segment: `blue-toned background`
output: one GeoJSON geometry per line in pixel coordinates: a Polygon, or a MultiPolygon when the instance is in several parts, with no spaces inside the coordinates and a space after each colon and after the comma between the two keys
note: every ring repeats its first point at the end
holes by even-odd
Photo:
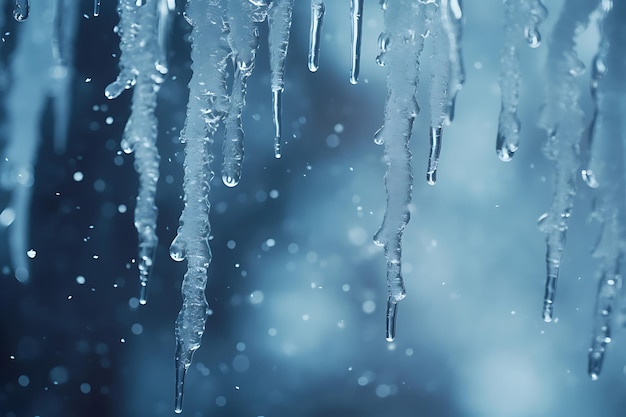
{"type": "MultiPolygon", "coordinates": [[[[274,160],[267,45],[263,40],[250,81],[244,120],[246,154],[241,185],[230,190],[216,178],[211,185],[212,259],[207,296],[212,312],[202,344],[188,373],[183,415],[255,417],[388,416],[461,417],[584,416],[605,417],[622,415],[626,342],[618,327],[600,381],[592,382],[586,372],[598,262],[589,255],[599,226],[589,219],[592,194],[581,182],[564,259],[556,307],[557,323],[546,324],[540,319],[544,279],[544,239],[535,221],[550,206],[553,166],[540,153],[546,134],[534,126],[542,100],[546,46],[521,50],[523,82],[520,115],[523,124],[521,148],[511,163],[500,163],[495,153],[499,97],[499,52],[503,38],[503,14],[501,1],[466,2],[463,50],[468,81],[458,97],[455,122],[445,132],[437,186],[427,186],[429,47],[423,51],[421,114],[415,122],[412,147],[415,178],[412,220],[404,234],[404,270],[408,297],[400,303],[396,342],[389,344],[384,337],[386,290],[384,253],[370,241],[382,219],[385,203],[383,149],[371,140],[383,120],[386,70],[374,64],[383,17],[377,1],[366,0],[361,80],[357,86],[349,84],[349,2],[329,0],[322,35],[320,70],[312,75],[306,67],[309,20],[308,1],[296,1],[284,99],[284,129],[289,137],[281,160],[274,160]]],[[[174,322],[181,303],[180,286],[186,265],[170,260],[167,249],[175,234],[182,205],[182,148],[177,139],[184,120],[189,70],[188,24],[178,15],[172,31],[171,79],[162,86],[159,104],[161,172],[158,195],[160,242],[146,306],[137,306],[136,232],[132,220],[137,183],[132,156],[121,153],[119,142],[130,108],[130,93],[109,102],[102,91],[117,75],[118,37],[112,30],[118,19],[113,2],[103,2],[101,16],[92,18],[90,2],[84,1],[80,16],[68,151],[62,157],[53,153],[51,131],[55,121],[51,111],[44,116],[30,219],[31,281],[26,286],[13,279],[6,231],[0,237],[2,275],[0,279],[0,417],[173,416],[174,372],[174,322]]],[[[581,58],[588,64],[598,44],[598,30],[593,22],[579,42],[581,58]]],[[[7,21],[9,35],[1,53],[10,61],[13,41],[20,34],[17,24],[7,21]]],[[[546,39],[562,2],[554,2],[542,31],[546,39]]],[[[589,115],[588,72],[580,78],[584,107],[589,115]]],[[[215,170],[221,165],[220,144],[216,144],[215,170]]]]}

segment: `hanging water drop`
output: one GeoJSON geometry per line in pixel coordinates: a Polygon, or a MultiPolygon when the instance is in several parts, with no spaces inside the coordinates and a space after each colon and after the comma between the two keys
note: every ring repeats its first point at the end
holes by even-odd
{"type": "Polygon", "coordinates": [[[22,22],[28,18],[30,13],[30,3],[29,5],[30,0],[15,0],[13,11],[13,16],[16,21],[22,22]]]}

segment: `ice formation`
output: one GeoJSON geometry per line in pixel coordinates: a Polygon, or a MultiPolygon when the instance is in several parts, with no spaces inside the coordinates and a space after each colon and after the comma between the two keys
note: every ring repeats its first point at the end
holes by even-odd
{"type": "Polygon", "coordinates": [[[626,8],[623,2],[603,2],[600,23],[602,38],[598,53],[594,59],[592,73],[592,94],[597,101],[589,138],[591,146],[590,159],[587,165],[583,165],[583,177],[596,193],[595,215],[601,222],[601,234],[593,255],[601,259],[599,278],[588,370],[592,379],[597,379],[601,371],[606,348],[611,339],[611,328],[612,314],[616,307],[616,300],[622,284],[621,269],[626,248],[626,183],[625,178],[626,168],[625,161],[626,143],[625,139],[626,127],[623,122],[624,98],[626,94],[626,64],[621,46],[626,38],[626,31],[622,20],[626,12],[626,8]]]}
{"type": "Polygon", "coordinates": [[[505,40],[501,54],[501,70],[500,83],[502,98],[502,104],[499,119],[496,147],[497,154],[502,161],[510,161],[519,146],[519,133],[521,125],[517,112],[521,79],[517,49],[523,38],[532,49],[538,47],[541,42],[541,37],[537,27],[545,18],[547,11],[540,0],[508,0],[504,2],[505,16],[505,40]]]}
{"type": "MultiPolygon", "coordinates": [[[[618,47],[626,38],[623,22],[626,6],[606,0],[567,0],[548,42],[546,97],[538,124],[547,131],[546,157],[555,161],[556,185],[551,208],[540,219],[540,229],[545,233],[547,276],[543,310],[544,321],[552,321],[556,287],[579,170],[587,184],[597,191],[596,216],[602,223],[602,234],[594,254],[602,260],[589,361],[589,375],[597,380],[607,345],[611,339],[611,316],[621,283],[621,269],[625,247],[625,146],[623,118],[626,64],[618,47]],[[575,50],[576,36],[587,27],[591,15],[599,9],[603,37],[593,67],[591,93],[596,101],[590,135],[581,142],[585,128],[577,77],[585,70],[575,50]]],[[[202,339],[209,310],[205,290],[211,260],[209,210],[212,153],[210,149],[221,127],[224,131],[222,179],[227,186],[236,186],[241,177],[243,156],[243,115],[247,82],[253,70],[259,41],[259,23],[268,22],[275,157],[281,157],[281,104],[294,0],[188,0],[185,17],[192,26],[191,77],[185,125],[180,138],[185,147],[184,172],[184,205],[177,234],[169,249],[173,260],[188,262],[182,286],[183,305],[176,321],[176,383],[175,412],[181,412],[185,374],[202,339]]],[[[384,247],[387,269],[386,339],[395,339],[397,305],[406,295],[401,269],[402,235],[409,221],[413,179],[409,144],[419,107],[417,101],[421,54],[426,39],[433,43],[430,95],[430,150],[426,181],[435,184],[444,127],[454,119],[455,99],[465,80],[461,50],[462,9],[459,0],[382,0],[385,28],[379,39],[380,53],[375,60],[387,70],[387,95],[383,126],[375,135],[375,143],[383,145],[387,169],[385,177],[387,204],[383,222],[373,241],[384,247]]],[[[13,15],[16,20],[30,22],[22,28],[9,70],[14,82],[6,99],[11,139],[5,149],[2,170],[2,187],[12,195],[10,203],[0,214],[0,223],[11,230],[12,256],[16,279],[27,282],[27,217],[39,136],[36,127],[48,95],[55,97],[56,149],[62,152],[67,131],[74,36],[78,2],[70,0],[51,0],[37,4],[31,14],[28,0],[14,0],[13,15]]],[[[159,156],[156,148],[157,120],[154,113],[160,84],[168,72],[167,46],[175,5],[173,0],[119,0],[120,76],[104,92],[110,100],[133,87],[132,111],[122,139],[123,151],[134,154],[140,184],[134,220],[139,237],[140,302],[145,303],[147,283],[157,245],[155,193],[159,174],[159,156]]],[[[496,149],[501,160],[510,160],[518,147],[520,123],[517,112],[521,76],[516,52],[523,39],[532,47],[540,46],[538,27],[547,14],[540,0],[505,0],[506,29],[501,58],[500,82],[502,101],[496,149]]],[[[363,0],[351,0],[351,84],[359,77],[363,0]]],[[[325,9],[323,0],[312,0],[308,68],[318,71],[320,36],[325,9]]],[[[93,0],[93,16],[99,15],[100,0],[93,0]]]]}
{"type": "Polygon", "coordinates": [[[156,144],[158,133],[158,123],[154,113],[156,107],[159,85],[164,79],[167,68],[160,45],[163,41],[159,30],[160,0],[147,0],[141,7],[137,7],[135,0],[124,0],[119,2],[118,11],[121,20],[117,28],[120,38],[120,48],[122,52],[120,59],[120,73],[115,81],[106,88],[105,94],[108,99],[115,99],[126,89],[134,87],[131,114],[126,126],[121,143],[124,153],[135,153],[135,168],[139,175],[139,191],[137,197],[135,211],[135,227],[138,233],[139,258],[138,265],[141,287],[139,300],[141,304],[147,303],[147,287],[156,249],[158,244],[158,238],[156,234],[157,220],[157,208],[155,204],[156,189],[159,177],[159,156],[156,144]]]}
{"type": "Polygon", "coordinates": [[[11,196],[9,202],[0,215],[0,224],[8,229],[11,243],[11,255],[16,278],[23,283],[30,279],[27,258],[28,244],[27,237],[29,233],[28,216],[34,181],[34,169],[36,155],[40,142],[39,124],[43,116],[48,99],[52,97],[54,101],[55,124],[54,139],[56,152],[64,151],[69,116],[71,95],[70,91],[73,72],[73,52],[74,38],[77,26],[77,2],[70,0],[50,0],[39,3],[30,14],[28,1],[19,0],[15,2],[14,16],[16,20],[23,21],[28,17],[28,23],[23,25],[8,71],[11,84],[5,100],[7,111],[9,141],[3,151],[1,185],[11,196]]]}
{"type": "Polygon", "coordinates": [[[577,0],[575,7],[565,7],[558,19],[549,42],[549,47],[546,72],[547,78],[545,101],[540,117],[539,123],[547,132],[547,141],[544,151],[547,158],[555,161],[555,190],[549,211],[539,218],[539,227],[546,235],[546,263],[547,273],[543,309],[543,319],[548,322],[552,321],[556,291],[556,287],[566,240],[569,218],[573,208],[576,189],[576,181],[580,167],[580,150],[579,145],[584,129],[584,114],[579,103],[580,90],[576,78],[584,72],[584,65],[578,57],[575,48],[575,35],[586,29],[591,13],[598,8],[599,2],[595,0],[577,0]]]}

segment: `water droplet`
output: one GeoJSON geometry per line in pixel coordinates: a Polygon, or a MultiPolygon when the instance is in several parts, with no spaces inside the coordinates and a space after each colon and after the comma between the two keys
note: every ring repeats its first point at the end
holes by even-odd
{"type": "Polygon", "coordinates": [[[536,27],[525,27],[524,30],[524,35],[528,45],[532,48],[536,48],[540,46],[541,42],[541,36],[539,32],[536,27]]]}
{"type": "Polygon", "coordinates": [[[169,251],[171,259],[177,262],[180,262],[184,260],[186,256],[186,251],[182,240],[178,234],[172,242],[170,246],[170,250],[169,251]]]}

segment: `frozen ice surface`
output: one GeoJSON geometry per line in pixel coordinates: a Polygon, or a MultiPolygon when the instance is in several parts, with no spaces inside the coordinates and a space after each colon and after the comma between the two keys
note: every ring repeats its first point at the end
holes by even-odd
{"type": "MultiPolygon", "coordinates": [[[[247,134],[245,172],[236,188],[226,187],[219,178],[211,183],[211,233],[194,243],[214,253],[206,278],[207,309],[196,281],[190,287],[196,303],[183,314],[194,323],[206,323],[206,336],[186,371],[184,415],[408,415],[418,410],[428,415],[513,417],[544,415],[615,417],[626,404],[616,393],[624,389],[623,304],[617,279],[599,280],[615,252],[615,221],[587,222],[588,218],[613,219],[599,208],[608,192],[601,161],[609,161],[611,173],[619,173],[617,140],[623,125],[610,115],[621,113],[623,93],[612,78],[624,72],[609,70],[598,80],[597,94],[599,113],[587,164],[581,144],[581,167],[596,174],[597,188],[579,186],[575,208],[568,220],[568,241],[561,266],[563,278],[558,298],[558,322],[546,325],[540,316],[545,237],[535,227],[536,216],[546,210],[553,188],[552,163],[541,155],[543,133],[535,123],[546,83],[544,65],[562,5],[582,13],[580,2],[554,2],[541,28],[542,46],[534,50],[520,46],[520,146],[512,162],[502,165],[492,151],[501,99],[498,83],[500,52],[505,35],[502,1],[464,2],[462,51],[467,79],[457,99],[455,122],[446,127],[437,187],[415,180],[408,210],[413,220],[402,236],[401,271],[409,298],[401,302],[396,339],[390,344],[382,336],[387,300],[383,252],[369,240],[385,214],[384,149],[371,143],[371,134],[382,124],[388,68],[376,66],[377,38],[384,26],[384,12],[373,3],[364,2],[359,85],[348,83],[351,36],[349,2],[325,2],[324,27],[320,37],[321,65],[314,75],[306,67],[310,37],[310,1],[294,2],[292,31],[287,59],[282,132],[290,147],[277,162],[266,139],[274,137],[267,29],[261,22],[254,73],[248,79],[242,125],[247,134]],[[588,376],[587,349],[593,340],[605,353],[601,377],[593,384],[588,376]],[[588,252],[600,227],[604,236],[594,259],[588,252]],[[606,81],[614,97],[601,98],[606,81]],[[610,320],[609,345],[604,326],[610,320]],[[611,302],[611,316],[601,314],[611,302]],[[597,309],[594,295],[602,287],[597,309]]],[[[48,98],[36,122],[25,125],[42,136],[28,178],[32,179],[28,235],[24,249],[31,274],[28,286],[12,278],[11,260],[5,255],[0,283],[1,350],[0,407],[7,415],[109,415],[172,416],[173,319],[180,308],[179,284],[194,252],[184,239],[176,239],[171,252],[180,263],[168,260],[165,244],[157,247],[149,304],[140,309],[136,285],[136,244],[132,210],[139,183],[133,168],[135,155],[125,155],[118,145],[131,110],[132,91],[112,101],[102,96],[105,85],[116,77],[118,58],[115,3],[102,2],[98,18],[93,17],[92,2],[79,3],[70,125],[65,155],[56,155],[52,140],[57,119],[48,98]]],[[[204,118],[193,127],[221,146],[235,73],[222,18],[210,21],[220,29],[221,50],[204,41],[203,59],[222,71],[228,88],[190,71],[189,21],[197,20],[179,2],[171,24],[168,76],[158,94],[160,166],[159,189],[155,199],[160,215],[157,231],[162,243],[175,239],[176,220],[183,205],[184,144],[178,143],[188,100],[204,118]]],[[[420,64],[422,79],[416,95],[424,110],[414,118],[410,150],[420,179],[429,166],[431,121],[429,78],[433,68],[429,34],[420,64]]],[[[585,129],[591,124],[594,105],[589,89],[600,34],[593,23],[576,37],[576,54],[589,70],[575,77],[585,129]]],[[[31,2],[31,17],[19,23],[12,19],[10,1],[2,39],[6,78],[1,80],[6,101],[17,82],[11,75],[38,3],[31,2]]],[[[45,89],[45,82],[24,70],[20,86],[45,89]]],[[[20,216],[10,208],[0,211],[0,223],[11,228],[20,216]]],[[[181,328],[188,343],[183,348],[195,348],[199,327],[181,328]]],[[[205,224],[183,216],[183,224],[192,235],[205,224]]],[[[17,110],[5,102],[6,137],[17,110]]],[[[3,254],[13,249],[14,238],[2,234],[3,254]]],[[[205,158],[204,148],[196,143],[191,157],[205,158]]],[[[41,63],[46,56],[33,55],[26,62],[41,63]]],[[[52,56],[52,28],[45,49],[52,56]]],[[[613,17],[625,21],[621,5],[613,17]]],[[[602,14],[594,8],[590,21],[596,21],[602,14]]],[[[12,193],[0,193],[6,207],[12,193]]],[[[208,212],[202,201],[186,199],[208,212]]]]}

